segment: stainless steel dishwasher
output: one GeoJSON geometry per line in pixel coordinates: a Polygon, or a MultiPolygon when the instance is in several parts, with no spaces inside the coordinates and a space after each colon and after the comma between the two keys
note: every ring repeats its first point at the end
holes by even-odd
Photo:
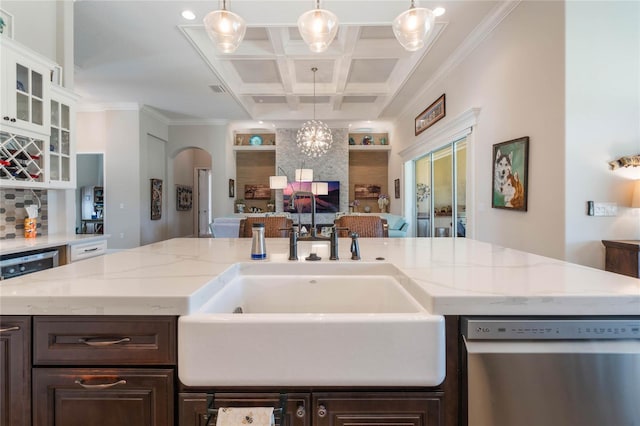
{"type": "Polygon", "coordinates": [[[640,426],[640,316],[629,317],[463,317],[461,323],[465,349],[463,368],[466,372],[467,390],[463,395],[467,406],[468,426],[640,426]]]}

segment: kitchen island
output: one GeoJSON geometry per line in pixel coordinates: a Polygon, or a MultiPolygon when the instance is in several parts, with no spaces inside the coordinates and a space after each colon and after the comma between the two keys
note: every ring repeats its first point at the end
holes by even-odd
{"type": "MultiPolygon", "coordinates": [[[[140,405],[157,409],[153,422],[144,416],[127,424],[175,424],[197,424],[207,405],[206,389],[190,389],[180,384],[176,377],[176,351],[177,317],[197,312],[219,289],[218,276],[238,262],[250,262],[251,239],[174,239],[87,260],[0,283],[0,311],[3,329],[13,320],[25,322],[19,345],[13,345],[13,356],[29,360],[24,351],[33,350],[33,365],[23,365],[23,382],[33,383],[33,389],[14,394],[13,407],[27,414],[32,403],[14,399],[33,394],[33,424],[55,424],[52,412],[64,419],[62,408],[71,401],[88,401],[106,412],[117,410],[112,399],[88,398],[84,386],[104,386],[106,378],[117,381],[108,383],[115,390],[131,385],[140,405]],[[106,345],[111,345],[107,360],[90,355],[106,345]],[[162,404],[148,402],[150,389],[155,398],[166,398],[162,404]],[[172,402],[176,390],[179,394],[175,410],[172,402]]],[[[422,302],[430,313],[445,316],[447,325],[447,376],[443,385],[431,388],[337,389],[316,388],[288,389],[287,425],[324,425],[332,416],[319,408],[337,407],[351,415],[356,411],[365,419],[380,413],[380,409],[395,413],[397,421],[427,425],[458,424],[458,397],[460,381],[457,375],[460,350],[459,315],[571,316],[576,315],[640,315],[640,280],[467,239],[364,239],[360,241],[361,264],[391,263],[418,284],[423,293],[422,302]]],[[[275,389],[215,389],[218,401],[236,401],[248,396],[255,401],[272,401],[275,389]],[[229,391],[243,393],[234,397],[229,391]]],[[[288,264],[288,239],[267,239],[268,260],[262,262],[288,264]]],[[[299,242],[298,252],[300,260],[313,251],[318,253],[329,270],[336,261],[327,261],[329,249],[324,243],[299,242]]],[[[350,263],[349,239],[340,239],[339,262],[350,263]]],[[[16,362],[4,374],[16,374],[16,362]]]]}

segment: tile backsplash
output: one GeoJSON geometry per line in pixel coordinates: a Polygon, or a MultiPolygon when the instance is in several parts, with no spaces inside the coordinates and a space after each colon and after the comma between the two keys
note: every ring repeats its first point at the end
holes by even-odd
{"type": "Polygon", "coordinates": [[[0,188],[0,240],[5,239],[24,238],[24,219],[28,216],[24,206],[41,204],[38,211],[37,228],[37,236],[47,235],[48,225],[48,217],[47,194],[47,190],[38,190],[7,188],[0,188]]]}

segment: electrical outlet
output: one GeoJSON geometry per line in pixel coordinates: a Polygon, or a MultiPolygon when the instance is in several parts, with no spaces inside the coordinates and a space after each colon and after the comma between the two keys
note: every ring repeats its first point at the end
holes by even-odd
{"type": "Polygon", "coordinates": [[[617,203],[613,203],[595,202],[593,212],[594,210],[594,216],[617,216],[617,203]]]}

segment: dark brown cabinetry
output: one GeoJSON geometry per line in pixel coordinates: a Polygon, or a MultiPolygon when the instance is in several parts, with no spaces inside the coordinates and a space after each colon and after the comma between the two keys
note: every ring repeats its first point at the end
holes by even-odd
{"type": "MultiPolygon", "coordinates": [[[[286,426],[317,426],[376,425],[439,426],[444,424],[443,415],[443,392],[324,392],[320,393],[288,393],[286,420],[286,426]]],[[[180,393],[179,398],[179,426],[197,426],[206,425],[207,393],[180,393]]],[[[271,394],[239,394],[214,393],[215,407],[234,406],[278,406],[278,396],[271,394]]]]}
{"type": "Polygon", "coordinates": [[[606,248],[605,257],[605,270],[608,271],[630,276],[636,278],[640,278],[640,241],[634,240],[603,240],[602,242],[606,248]]]}
{"type": "Polygon", "coordinates": [[[31,352],[30,348],[31,334],[31,317],[15,316],[0,317],[0,426],[26,426],[31,425],[31,352]]]}
{"type": "Polygon", "coordinates": [[[33,426],[70,426],[90,424],[100,426],[168,426],[174,424],[174,390],[176,354],[177,350],[176,335],[177,326],[175,317],[96,316],[40,316],[34,317],[33,360],[33,426]]]}
{"type": "Polygon", "coordinates": [[[132,425],[137,426],[169,426],[173,424],[173,393],[174,373],[172,369],[133,369],[39,368],[33,371],[33,426],[82,426],[89,425],[112,426],[132,425]]]}

